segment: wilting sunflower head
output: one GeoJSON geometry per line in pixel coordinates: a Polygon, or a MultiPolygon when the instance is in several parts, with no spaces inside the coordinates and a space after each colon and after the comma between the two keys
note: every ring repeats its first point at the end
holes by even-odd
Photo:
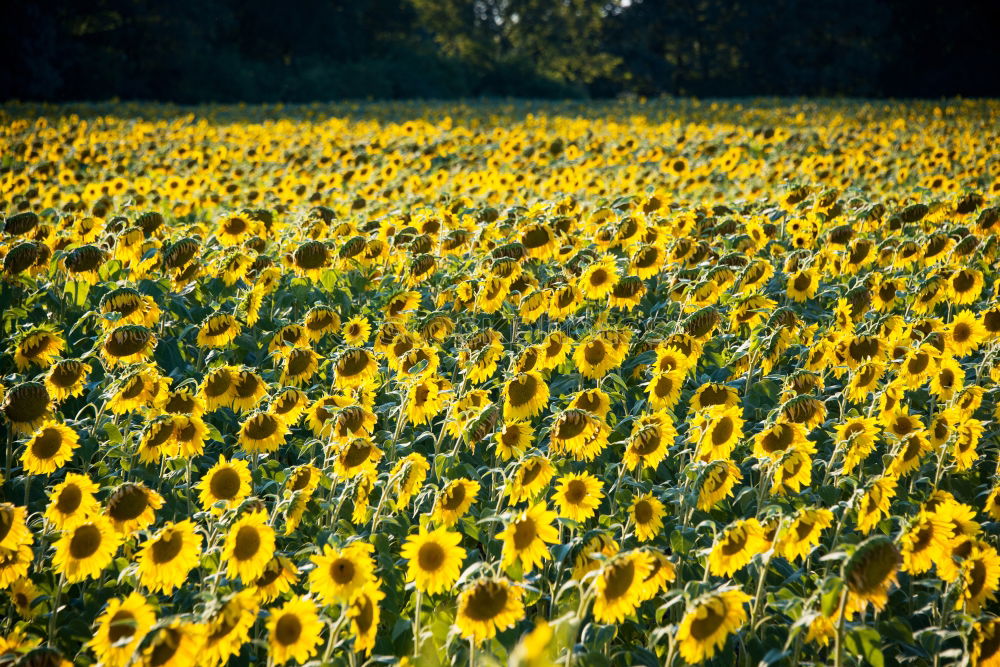
{"type": "Polygon", "coordinates": [[[901,561],[899,551],[890,538],[883,536],[875,536],[862,543],[844,565],[844,578],[850,592],[859,599],[873,603],[878,610],[886,604],[888,588],[895,582],[897,570],[901,561]]]}
{"type": "Polygon", "coordinates": [[[0,411],[16,433],[27,434],[32,432],[36,428],[50,415],[51,407],[49,392],[44,384],[37,382],[25,382],[14,386],[6,391],[0,404],[0,411]]]}

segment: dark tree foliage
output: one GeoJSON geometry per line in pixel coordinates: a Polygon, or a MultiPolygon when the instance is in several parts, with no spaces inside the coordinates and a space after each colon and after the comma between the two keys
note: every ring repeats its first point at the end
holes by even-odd
{"type": "Polygon", "coordinates": [[[262,0],[34,0],[5,3],[0,18],[0,98],[35,100],[147,99],[180,102],[297,102],[355,98],[441,98],[488,95],[539,97],[602,97],[622,94],[724,96],[742,95],[993,96],[1000,94],[1000,50],[997,46],[1000,4],[994,0],[699,0],[299,0],[284,2],[262,0]]]}

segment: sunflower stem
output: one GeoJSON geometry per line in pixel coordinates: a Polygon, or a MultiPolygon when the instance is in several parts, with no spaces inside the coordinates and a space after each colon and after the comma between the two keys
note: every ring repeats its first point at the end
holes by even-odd
{"type": "Polygon", "coordinates": [[[414,610],[413,630],[414,642],[414,661],[418,660],[420,655],[421,639],[421,620],[422,598],[422,590],[418,587],[416,590],[414,610]]]}
{"type": "Polygon", "coordinates": [[[845,615],[848,597],[848,589],[846,583],[842,587],[841,598],[839,604],[839,614],[837,631],[835,641],[836,641],[835,650],[835,667],[842,667],[844,654],[844,641],[845,615]]]}
{"type": "Polygon", "coordinates": [[[47,645],[52,648],[57,616],[61,599],[62,591],[65,584],[65,573],[61,573],[59,579],[54,598],[54,603],[50,614],[47,635],[47,645]]]}

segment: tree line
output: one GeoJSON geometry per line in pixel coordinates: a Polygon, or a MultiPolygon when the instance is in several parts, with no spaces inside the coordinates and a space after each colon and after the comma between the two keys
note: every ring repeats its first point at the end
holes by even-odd
{"type": "Polygon", "coordinates": [[[300,102],[348,99],[447,98],[485,96],[555,97],[610,97],[624,94],[720,96],[767,95],[832,95],[909,97],[994,96],[1000,93],[1000,50],[995,47],[996,0],[764,0],[315,0],[276,2],[272,0],[34,0],[7,4],[0,22],[0,98],[30,100],[98,100],[112,98],[179,102],[300,102]]]}

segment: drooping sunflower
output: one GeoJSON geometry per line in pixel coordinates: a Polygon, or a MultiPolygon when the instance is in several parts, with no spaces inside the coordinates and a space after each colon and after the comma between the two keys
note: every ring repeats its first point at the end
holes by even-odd
{"type": "Polygon", "coordinates": [[[75,473],[68,473],[64,481],[54,487],[49,495],[49,501],[45,513],[45,518],[53,524],[57,530],[67,530],[81,523],[101,510],[100,505],[95,496],[100,488],[89,477],[75,473]]]}
{"type": "Polygon", "coordinates": [[[261,411],[254,411],[241,423],[238,440],[239,446],[245,451],[251,454],[274,452],[285,442],[288,434],[288,427],[281,418],[269,412],[261,411]]]}
{"type": "Polygon", "coordinates": [[[506,578],[478,579],[459,593],[455,622],[462,637],[478,643],[493,638],[497,633],[512,626],[524,617],[523,592],[521,588],[511,584],[506,578]]]}
{"type": "Polygon", "coordinates": [[[850,474],[855,467],[866,459],[875,448],[879,432],[878,423],[875,418],[858,416],[850,418],[834,427],[835,433],[835,442],[837,447],[843,448],[844,454],[843,473],[850,474]]]}
{"type": "Polygon", "coordinates": [[[594,618],[602,623],[619,623],[629,616],[644,599],[646,577],[653,568],[653,560],[649,553],[639,550],[636,550],[614,556],[604,563],[596,580],[596,594],[593,605],[594,618]]]}
{"type": "Polygon", "coordinates": [[[418,425],[429,423],[443,408],[451,387],[449,382],[443,378],[433,377],[426,377],[416,382],[410,389],[407,395],[406,408],[407,419],[413,424],[418,425]]]}
{"type": "Polygon", "coordinates": [[[355,592],[351,598],[347,611],[347,615],[351,620],[351,627],[354,638],[354,650],[360,653],[369,654],[374,647],[381,614],[379,603],[385,596],[381,589],[379,580],[374,580],[355,592]]]}
{"type": "Polygon", "coordinates": [[[21,458],[24,469],[27,473],[36,475],[53,473],[72,458],[73,453],[79,445],[79,438],[75,431],[61,423],[47,419],[35,432],[31,438],[26,444],[21,458]]]}
{"type": "Polygon", "coordinates": [[[233,595],[211,614],[206,624],[206,636],[200,657],[202,664],[214,667],[227,664],[230,658],[238,654],[243,646],[249,639],[250,630],[257,618],[259,606],[255,593],[252,589],[243,589],[233,595]]]}
{"type": "Polygon", "coordinates": [[[802,302],[806,301],[814,296],[819,286],[819,280],[814,270],[810,269],[801,269],[788,276],[786,287],[786,292],[789,298],[796,302],[802,302]]]}
{"type": "Polygon", "coordinates": [[[162,404],[164,395],[167,391],[168,383],[153,365],[144,365],[130,373],[118,384],[118,389],[107,404],[111,411],[119,415],[162,404]]]}
{"type": "Polygon", "coordinates": [[[200,624],[188,623],[175,619],[152,633],[152,638],[143,651],[142,663],[143,667],[182,667],[196,663],[201,649],[205,640],[205,628],[200,624]]]}
{"type": "Polygon", "coordinates": [[[413,581],[417,589],[431,595],[449,590],[458,578],[467,552],[460,546],[462,535],[443,527],[429,531],[422,525],[417,534],[411,535],[404,544],[399,555],[408,562],[407,581],[413,581]]]}
{"type": "Polygon", "coordinates": [[[244,412],[253,410],[267,394],[267,384],[257,373],[250,369],[244,368],[232,375],[232,383],[229,390],[230,406],[235,412],[244,412]]]}
{"type": "Polygon", "coordinates": [[[507,491],[510,496],[510,503],[515,504],[530,500],[538,496],[548,485],[555,473],[554,467],[549,459],[543,456],[533,456],[522,461],[518,467],[512,479],[508,482],[507,491]]]}
{"type": "Polygon", "coordinates": [[[54,401],[61,401],[82,394],[87,381],[87,377],[91,370],[91,366],[78,360],[69,359],[58,361],[51,366],[45,378],[45,384],[48,392],[54,401]]]}
{"type": "Polygon", "coordinates": [[[111,562],[120,544],[121,538],[109,519],[98,513],[64,531],[61,538],[57,541],[53,558],[53,568],[60,574],[65,575],[67,582],[72,583],[99,576],[100,572],[111,562]]]}
{"type": "Polygon", "coordinates": [[[22,545],[31,544],[33,540],[32,534],[27,526],[26,513],[26,508],[16,506],[11,503],[2,503],[0,507],[0,549],[15,550],[22,545]]]}
{"type": "Polygon", "coordinates": [[[914,575],[921,574],[931,569],[937,562],[951,557],[949,548],[954,536],[953,527],[948,521],[933,513],[922,511],[911,521],[908,530],[900,537],[900,547],[902,562],[902,570],[914,575]]]}
{"type": "Polygon", "coordinates": [[[580,391],[574,394],[568,406],[569,408],[580,409],[591,413],[595,415],[600,419],[604,419],[610,409],[611,402],[608,394],[600,389],[589,389],[580,391]]]}
{"type": "MultiPolygon", "coordinates": [[[[333,332],[341,328],[341,317],[333,310],[324,306],[315,306],[306,313],[303,321],[303,325],[309,338],[314,342],[319,341],[325,334],[333,332]]],[[[355,345],[349,342],[350,345],[355,345]]]]}
{"type": "Polygon", "coordinates": [[[267,410],[271,414],[275,415],[290,427],[296,424],[308,405],[308,396],[304,391],[293,388],[285,388],[277,393],[270,401],[267,410]]]}
{"type": "Polygon", "coordinates": [[[974,268],[968,267],[955,270],[948,278],[948,291],[952,302],[956,305],[963,305],[970,304],[976,301],[981,293],[984,285],[984,280],[982,272],[974,268]]]}
{"type": "Polygon", "coordinates": [[[735,388],[725,385],[717,383],[705,383],[696,390],[690,401],[691,409],[697,412],[705,411],[714,407],[723,407],[728,408],[736,406],[740,400],[739,395],[735,388]]]}
{"type": "Polygon", "coordinates": [[[342,388],[350,388],[364,385],[372,381],[378,370],[377,362],[370,352],[362,348],[353,347],[347,349],[339,355],[334,365],[335,375],[335,386],[342,388]]]}
{"type": "Polygon", "coordinates": [[[645,415],[635,421],[622,460],[626,467],[633,470],[639,467],[648,468],[655,470],[666,457],[671,446],[675,443],[677,436],[677,431],[672,418],[664,409],[651,414],[645,415]]]}
{"type": "Polygon", "coordinates": [[[770,493],[776,495],[783,495],[789,492],[798,493],[804,486],[808,486],[811,481],[812,465],[811,450],[803,447],[790,447],[775,464],[773,479],[770,493]]]}
{"type": "Polygon", "coordinates": [[[198,566],[201,553],[202,536],[195,531],[195,524],[189,519],[176,523],[168,522],[155,534],[144,542],[136,558],[140,580],[145,587],[154,592],[161,591],[168,594],[183,584],[191,570],[198,566]]]}
{"type": "Polygon", "coordinates": [[[646,542],[655,538],[663,528],[663,519],[666,513],[665,505],[650,492],[635,499],[629,510],[630,516],[635,524],[637,539],[641,542],[646,542]]]}
{"type": "Polygon", "coordinates": [[[707,461],[728,459],[742,437],[744,421],[741,408],[737,406],[724,408],[719,407],[697,414],[691,424],[691,437],[697,448],[697,456],[700,460],[707,461]]]}
{"type": "Polygon", "coordinates": [[[221,455],[218,461],[204,476],[199,484],[199,499],[202,506],[206,511],[221,514],[222,511],[238,507],[251,491],[251,477],[248,464],[245,460],[235,459],[228,460],[221,455]],[[218,503],[223,503],[223,509],[214,507],[218,503]]]}
{"type": "Polygon", "coordinates": [[[407,507],[412,499],[420,490],[426,478],[430,465],[426,458],[418,452],[414,452],[399,460],[390,472],[390,478],[395,478],[396,482],[392,485],[391,492],[394,498],[396,508],[401,509],[407,507]]]}
{"type": "Polygon", "coordinates": [[[65,347],[65,341],[58,333],[43,329],[35,329],[22,337],[15,347],[14,352],[14,360],[18,370],[23,372],[33,365],[43,368],[48,368],[65,347]]]}
{"type": "Polygon", "coordinates": [[[280,382],[284,385],[300,386],[307,385],[315,375],[318,369],[321,358],[315,351],[307,347],[286,348],[282,354],[284,361],[280,382]]]}
{"type": "Polygon", "coordinates": [[[154,610],[140,594],[133,592],[123,599],[115,598],[110,600],[104,612],[96,621],[97,629],[88,644],[95,652],[100,662],[111,667],[124,667],[129,664],[130,659],[137,650],[143,639],[157,621],[154,610]]]}
{"type": "Polygon", "coordinates": [[[614,368],[621,364],[628,346],[618,345],[603,332],[599,332],[581,340],[575,349],[573,355],[574,362],[584,377],[596,380],[601,378],[614,368]]]}
{"type": "Polygon", "coordinates": [[[995,618],[986,618],[974,624],[971,636],[970,663],[973,667],[996,667],[1000,662],[1000,619],[995,618]]]}
{"type": "Polygon", "coordinates": [[[540,502],[515,516],[505,529],[498,534],[496,538],[503,542],[503,566],[507,567],[519,560],[523,572],[529,572],[550,557],[548,544],[559,542],[558,531],[554,525],[556,513],[548,510],[544,502],[540,502]]]}
{"type": "Polygon", "coordinates": [[[795,516],[788,527],[781,533],[777,547],[778,552],[787,560],[794,561],[800,558],[805,558],[819,542],[823,531],[831,525],[833,520],[833,514],[830,510],[823,508],[802,508],[795,516]]]}
{"type": "Polygon", "coordinates": [[[371,556],[374,547],[364,541],[355,541],[342,548],[337,548],[328,544],[323,549],[322,553],[312,556],[311,560],[315,566],[308,578],[310,591],[316,594],[324,604],[331,605],[349,601],[356,592],[375,580],[374,573],[375,566],[371,556]]]}
{"type": "Polygon", "coordinates": [[[268,516],[262,511],[252,511],[236,521],[230,527],[224,543],[221,559],[226,565],[227,576],[231,579],[238,577],[245,583],[250,584],[262,574],[274,554],[275,544],[275,531],[267,522],[268,516]]]}
{"type": "Polygon", "coordinates": [[[463,516],[467,513],[480,490],[480,484],[472,480],[461,478],[450,481],[441,491],[436,500],[433,515],[433,520],[446,526],[452,526],[463,516]]]}
{"type": "Polygon", "coordinates": [[[744,606],[752,598],[739,590],[722,590],[706,594],[694,602],[685,613],[678,628],[675,640],[679,645],[679,653],[690,664],[699,663],[712,658],[725,643],[729,635],[740,628],[747,620],[747,614],[744,606]]]}
{"type": "Polygon", "coordinates": [[[707,511],[725,498],[730,496],[734,487],[742,478],[742,473],[735,463],[729,460],[717,460],[708,463],[700,473],[696,485],[698,492],[698,498],[697,505],[699,509],[707,511]]]}
{"type": "Polygon", "coordinates": [[[307,662],[316,652],[321,640],[320,634],[324,627],[324,623],[320,620],[317,606],[310,597],[296,595],[279,608],[270,611],[267,622],[269,657],[276,664],[284,664],[291,660],[299,664],[307,662]]]}
{"type": "Polygon", "coordinates": [[[713,575],[730,577],[734,573],[745,566],[757,555],[767,550],[768,544],[764,537],[763,527],[757,519],[752,518],[737,521],[729,525],[717,539],[708,557],[708,569],[713,575]]]}
{"type": "Polygon", "coordinates": [[[268,562],[263,573],[253,582],[255,592],[262,603],[268,603],[280,597],[290,590],[292,586],[298,581],[299,571],[295,564],[287,557],[275,554],[268,562]]]}
{"type": "Polygon", "coordinates": [[[778,459],[789,449],[795,447],[808,446],[805,432],[801,425],[782,421],[767,427],[754,436],[753,455],[761,459],[778,459]]]}
{"type": "Polygon", "coordinates": [[[234,316],[226,313],[217,313],[206,318],[199,329],[196,339],[198,346],[206,348],[223,348],[234,340],[240,333],[240,324],[234,316]]]}
{"type": "Polygon", "coordinates": [[[977,419],[967,418],[955,428],[955,436],[952,451],[955,462],[955,469],[960,472],[971,469],[978,457],[977,446],[984,431],[983,423],[977,419]]]}
{"type": "Polygon", "coordinates": [[[36,382],[24,382],[11,387],[2,397],[0,404],[0,411],[10,424],[15,434],[30,434],[51,416],[51,403],[49,394],[44,384],[36,382]]]}
{"type": "Polygon", "coordinates": [[[581,522],[585,521],[595,514],[604,496],[603,490],[603,483],[593,475],[587,472],[568,474],[562,477],[556,485],[556,494],[554,498],[560,516],[574,521],[581,522]]]}
{"type": "Polygon", "coordinates": [[[123,325],[107,331],[100,347],[100,352],[109,366],[126,365],[150,360],[156,344],[156,339],[152,331],[146,327],[139,325],[123,325]]]}
{"type": "Polygon", "coordinates": [[[888,588],[896,582],[896,574],[901,558],[898,550],[889,537],[880,535],[869,538],[861,543],[844,565],[844,577],[851,597],[857,604],[872,603],[877,610],[881,610],[887,602],[888,588]]]}
{"type": "Polygon", "coordinates": [[[684,371],[675,370],[669,372],[657,373],[652,377],[647,385],[647,392],[651,407],[655,410],[672,409],[680,399],[680,394],[684,379],[684,371]]]}
{"type": "Polygon", "coordinates": [[[117,487],[108,499],[106,509],[107,515],[118,532],[127,536],[150,526],[155,520],[155,511],[163,507],[164,499],[160,494],[141,483],[126,483],[117,487]]]}

